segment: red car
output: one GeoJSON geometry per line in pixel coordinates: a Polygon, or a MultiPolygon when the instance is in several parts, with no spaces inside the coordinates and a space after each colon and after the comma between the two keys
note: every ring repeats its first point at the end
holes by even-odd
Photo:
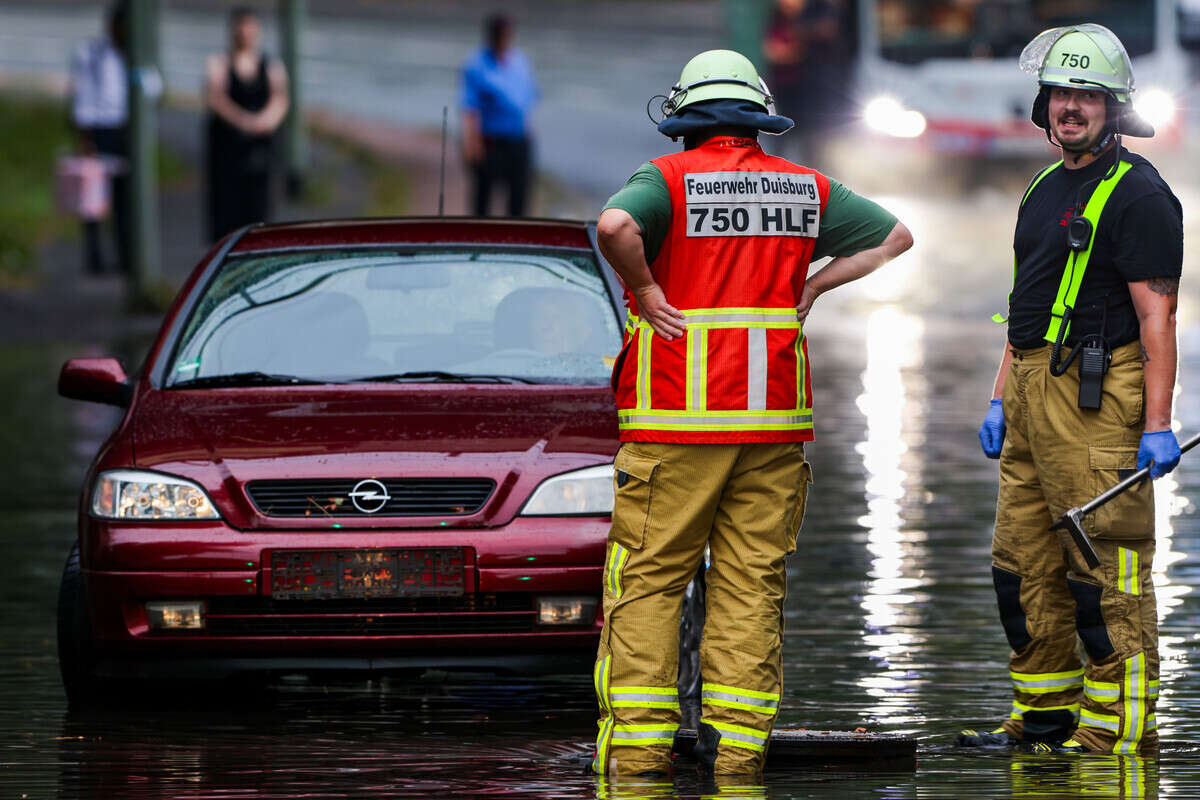
{"type": "Polygon", "coordinates": [[[199,264],[172,307],[142,369],[130,378],[114,359],[77,359],[64,364],[58,389],[63,396],[126,407],[123,420],[95,458],[82,489],[78,540],[65,565],[59,600],[59,657],[64,684],[72,702],[96,696],[112,678],[181,677],[273,670],[488,667],[503,670],[589,669],[600,626],[601,571],[612,503],[612,460],[619,443],[609,377],[621,340],[621,287],[596,250],[593,229],[583,223],[436,218],[290,224],[251,228],[229,236],[199,264]]]}

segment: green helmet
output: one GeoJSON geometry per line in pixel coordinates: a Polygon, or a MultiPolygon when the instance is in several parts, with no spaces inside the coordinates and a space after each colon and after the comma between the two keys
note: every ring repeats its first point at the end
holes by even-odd
{"type": "Polygon", "coordinates": [[[1111,30],[1094,22],[1049,29],[1036,36],[1022,51],[1019,61],[1021,70],[1037,75],[1039,86],[1043,89],[1034,105],[1033,122],[1048,130],[1049,125],[1045,87],[1057,86],[1075,89],[1099,88],[1107,93],[1116,104],[1115,112],[1120,122],[1121,132],[1137,136],[1149,137],[1154,135],[1153,127],[1136,115],[1131,105],[1131,95],[1135,89],[1131,61],[1123,45],[1111,30]]]}
{"type": "Polygon", "coordinates": [[[1046,30],[1034,38],[1021,54],[1021,68],[1028,72],[1036,72],[1040,85],[1079,88],[1098,86],[1110,92],[1119,103],[1127,103],[1134,88],[1132,68],[1128,54],[1119,39],[1106,27],[1091,23],[1046,30]]]}
{"type": "Polygon", "coordinates": [[[774,101],[765,83],[759,76],[752,62],[742,54],[729,50],[709,50],[696,55],[684,66],[679,80],[673,87],[663,108],[667,116],[674,115],[686,106],[699,102],[718,99],[734,99],[751,101],[761,106],[771,114],[775,114],[774,101]]]}

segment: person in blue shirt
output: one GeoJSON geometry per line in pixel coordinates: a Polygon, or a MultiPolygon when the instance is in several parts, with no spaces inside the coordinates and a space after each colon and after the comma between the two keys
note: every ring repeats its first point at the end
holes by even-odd
{"type": "Polygon", "coordinates": [[[484,22],[485,44],[464,64],[461,104],[464,158],[471,169],[473,180],[473,210],[476,216],[486,216],[493,186],[498,183],[506,184],[508,192],[508,215],[516,217],[525,215],[532,162],[529,116],[540,95],[530,62],[524,54],[512,45],[513,27],[510,18],[502,14],[493,14],[484,22]]]}

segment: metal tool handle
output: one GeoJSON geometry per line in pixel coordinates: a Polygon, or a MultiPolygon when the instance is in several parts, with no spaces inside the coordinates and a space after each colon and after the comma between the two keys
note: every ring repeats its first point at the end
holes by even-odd
{"type": "MultiPolygon", "coordinates": [[[[1090,513],[1119,495],[1134,485],[1142,481],[1149,475],[1150,467],[1144,467],[1112,487],[1083,506],[1081,510],[1082,516],[1090,513]]],[[[1181,455],[1196,446],[1200,441],[1199,433],[1180,446],[1181,455]]]]}

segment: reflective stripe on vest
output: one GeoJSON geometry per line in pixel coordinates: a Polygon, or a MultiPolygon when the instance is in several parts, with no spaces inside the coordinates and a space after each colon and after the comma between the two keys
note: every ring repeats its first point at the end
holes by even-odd
{"type": "MultiPolygon", "coordinates": [[[[1084,277],[1099,224],[1099,219],[1104,207],[1118,183],[1132,167],[1132,163],[1121,161],[1113,175],[1101,181],[1088,200],[1083,215],[1091,224],[1091,233],[1087,248],[1081,251],[1071,251],[1051,313],[1050,324],[1044,337],[1050,343],[1057,341],[1065,318],[1075,305],[1084,277]]],[[[1064,341],[1070,329],[1070,320],[1066,318],[1066,326],[1062,333],[1064,341]]]]}
{"type": "Polygon", "coordinates": [[[686,322],[685,409],[661,409],[654,406],[651,350],[654,334],[652,326],[631,313],[627,319],[626,330],[637,335],[636,408],[619,410],[619,428],[627,430],[736,431],[812,429],[812,415],[807,390],[807,372],[802,325],[796,318],[796,308],[734,308],[682,309],[686,322]],[[746,409],[716,410],[708,408],[709,365],[708,354],[708,331],[715,330],[745,330],[747,339],[746,409]],[[790,409],[767,409],[769,357],[766,336],[766,330],[795,330],[796,386],[797,406],[790,409]]]}

